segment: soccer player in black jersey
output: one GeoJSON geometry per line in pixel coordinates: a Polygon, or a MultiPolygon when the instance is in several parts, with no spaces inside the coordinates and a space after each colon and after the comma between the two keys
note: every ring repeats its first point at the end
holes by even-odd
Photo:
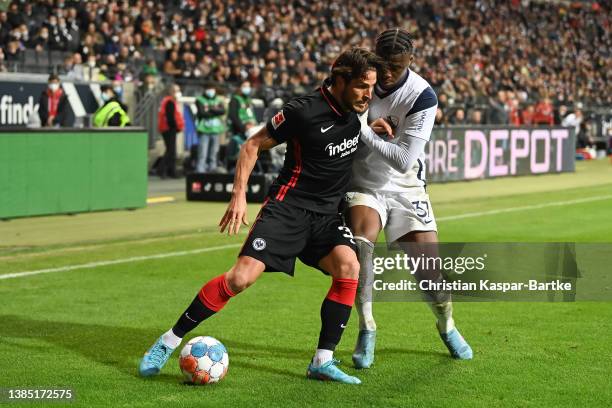
{"type": "Polygon", "coordinates": [[[339,203],[345,194],[350,177],[353,157],[358,147],[361,124],[357,114],[367,111],[381,61],[371,52],[356,48],[343,52],[334,62],[329,80],[314,92],[292,100],[268,122],[265,127],[245,142],[241,150],[236,171],[232,198],[220,223],[221,230],[234,234],[238,232],[241,224],[247,225],[247,205],[245,191],[248,179],[260,152],[281,143],[288,143],[284,167],[270,189],[266,200],[252,227],[235,264],[230,270],[206,283],[173,327],[161,336],[145,354],[140,365],[140,375],[147,376],[158,374],[170,355],[179,345],[183,337],[200,323],[222,309],[229,299],[250,286],[266,271],[279,271],[293,275],[295,258],[332,276],[331,287],[321,306],[320,314],[322,323],[317,349],[306,374],[311,378],[359,385],[360,380],[341,371],[333,357],[333,352],[341,337],[350,315],[358,284],[359,266],[352,234],[343,224],[338,212],[339,203]]]}

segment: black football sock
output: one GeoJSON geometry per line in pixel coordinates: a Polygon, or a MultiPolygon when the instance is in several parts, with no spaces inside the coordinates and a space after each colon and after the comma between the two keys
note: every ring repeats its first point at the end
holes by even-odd
{"type": "Polygon", "coordinates": [[[182,338],[189,332],[199,325],[201,322],[215,314],[216,312],[208,308],[203,304],[198,295],[197,294],[193,301],[181,316],[173,327],[172,330],[175,335],[182,338]]]}
{"type": "Polygon", "coordinates": [[[322,325],[317,348],[334,351],[341,338],[341,337],[350,317],[351,307],[326,298],[322,304],[320,313],[322,325]]]}

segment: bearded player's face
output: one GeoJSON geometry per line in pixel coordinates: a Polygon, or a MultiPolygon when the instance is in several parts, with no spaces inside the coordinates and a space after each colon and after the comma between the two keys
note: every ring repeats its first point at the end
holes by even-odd
{"type": "Polygon", "coordinates": [[[354,79],[347,83],[346,82],[342,93],[343,105],[358,113],[363,113],[368,109],[372,94],[377,78],[376,70],[369,70],[364,77],[358,79],[354,79]]]}

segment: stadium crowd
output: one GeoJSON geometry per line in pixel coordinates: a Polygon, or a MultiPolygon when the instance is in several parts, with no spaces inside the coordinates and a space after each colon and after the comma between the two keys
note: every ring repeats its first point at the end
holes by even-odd
{"type": "Polygon", "coordinates": [[[50,0],[26,1],[10,1],[7,11],[0,11],[0,70],[10,68],[26,49],[71,51],[58,71],[76,79],[135,81],[151,87],[157,78],[172,79],[182,83],[211,81],[232,90],[245,80],[250,82],[258,96],[268,104],[276,98],[287,100],[290,96],[303,93],[322,81],[331,62],[342,49],[350,45],[371,47],[376,34],[384,28],[402,25],[414,33],[417,57],[412,67],[431,82],[439,96],[438,124],[485,123],[561,123],[563,110],[579,107],[578,102],[591,106],[611,105],[612,101],[612,65],[610,23],[611,4],[607,2],[551,2],[522,0],[439,0],[389,0],[355,3],[348,7],[343,1],[297,0],[290,2],[263,0],[86,1],[50,0]]]}

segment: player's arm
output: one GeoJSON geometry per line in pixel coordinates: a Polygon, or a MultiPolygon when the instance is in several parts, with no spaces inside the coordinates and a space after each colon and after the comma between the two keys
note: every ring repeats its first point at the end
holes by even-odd
{"type": "Polygon", "coordinates": [[[259,153],[284,142],[295,135],[302,122],[300,112],[303,108],[298,101],[294,100],[286,105],[275,116],[271,118],[265,126],[246,141],[241,147],[236,167],[232,197],[225,213],[219,224],[222,233],[227,229],[229,235],[238,233],[241,223],[248,226],[246,194],[248,179],[256,163],[259,153]]]}
{"type": "Polygon", "coordinates": [[[263,128],[245,142],[241,147],[237,163],[233,186],[232,196],[227,209],[219,224],[221,233],[227,229],[229,235],[238,233],[241,223],[248,226],[247,211],[247,204],[246,195],[248,180],[260,153],[277,145],[278,143],[269,133],[266,127],[261,127],[263,128]]]}
{"type": "MultiPolygon", "coordinates": [[[[424,151],[425,146],[429,139],[433,128],[437,106],[437,99],[433,90],[430,87],[417,98],[411,111],[407,114],[403,126],[398,131],[394,142],[387,141],[379,137],[372,128],[362,122],[361,133],[361,140],[372,150],[399,172],[404,173],[414,166],[416,161],[424,151]]],[[[380,121],[376,121],[370,125],[376,128],[375,124],[380,121]]]]}

